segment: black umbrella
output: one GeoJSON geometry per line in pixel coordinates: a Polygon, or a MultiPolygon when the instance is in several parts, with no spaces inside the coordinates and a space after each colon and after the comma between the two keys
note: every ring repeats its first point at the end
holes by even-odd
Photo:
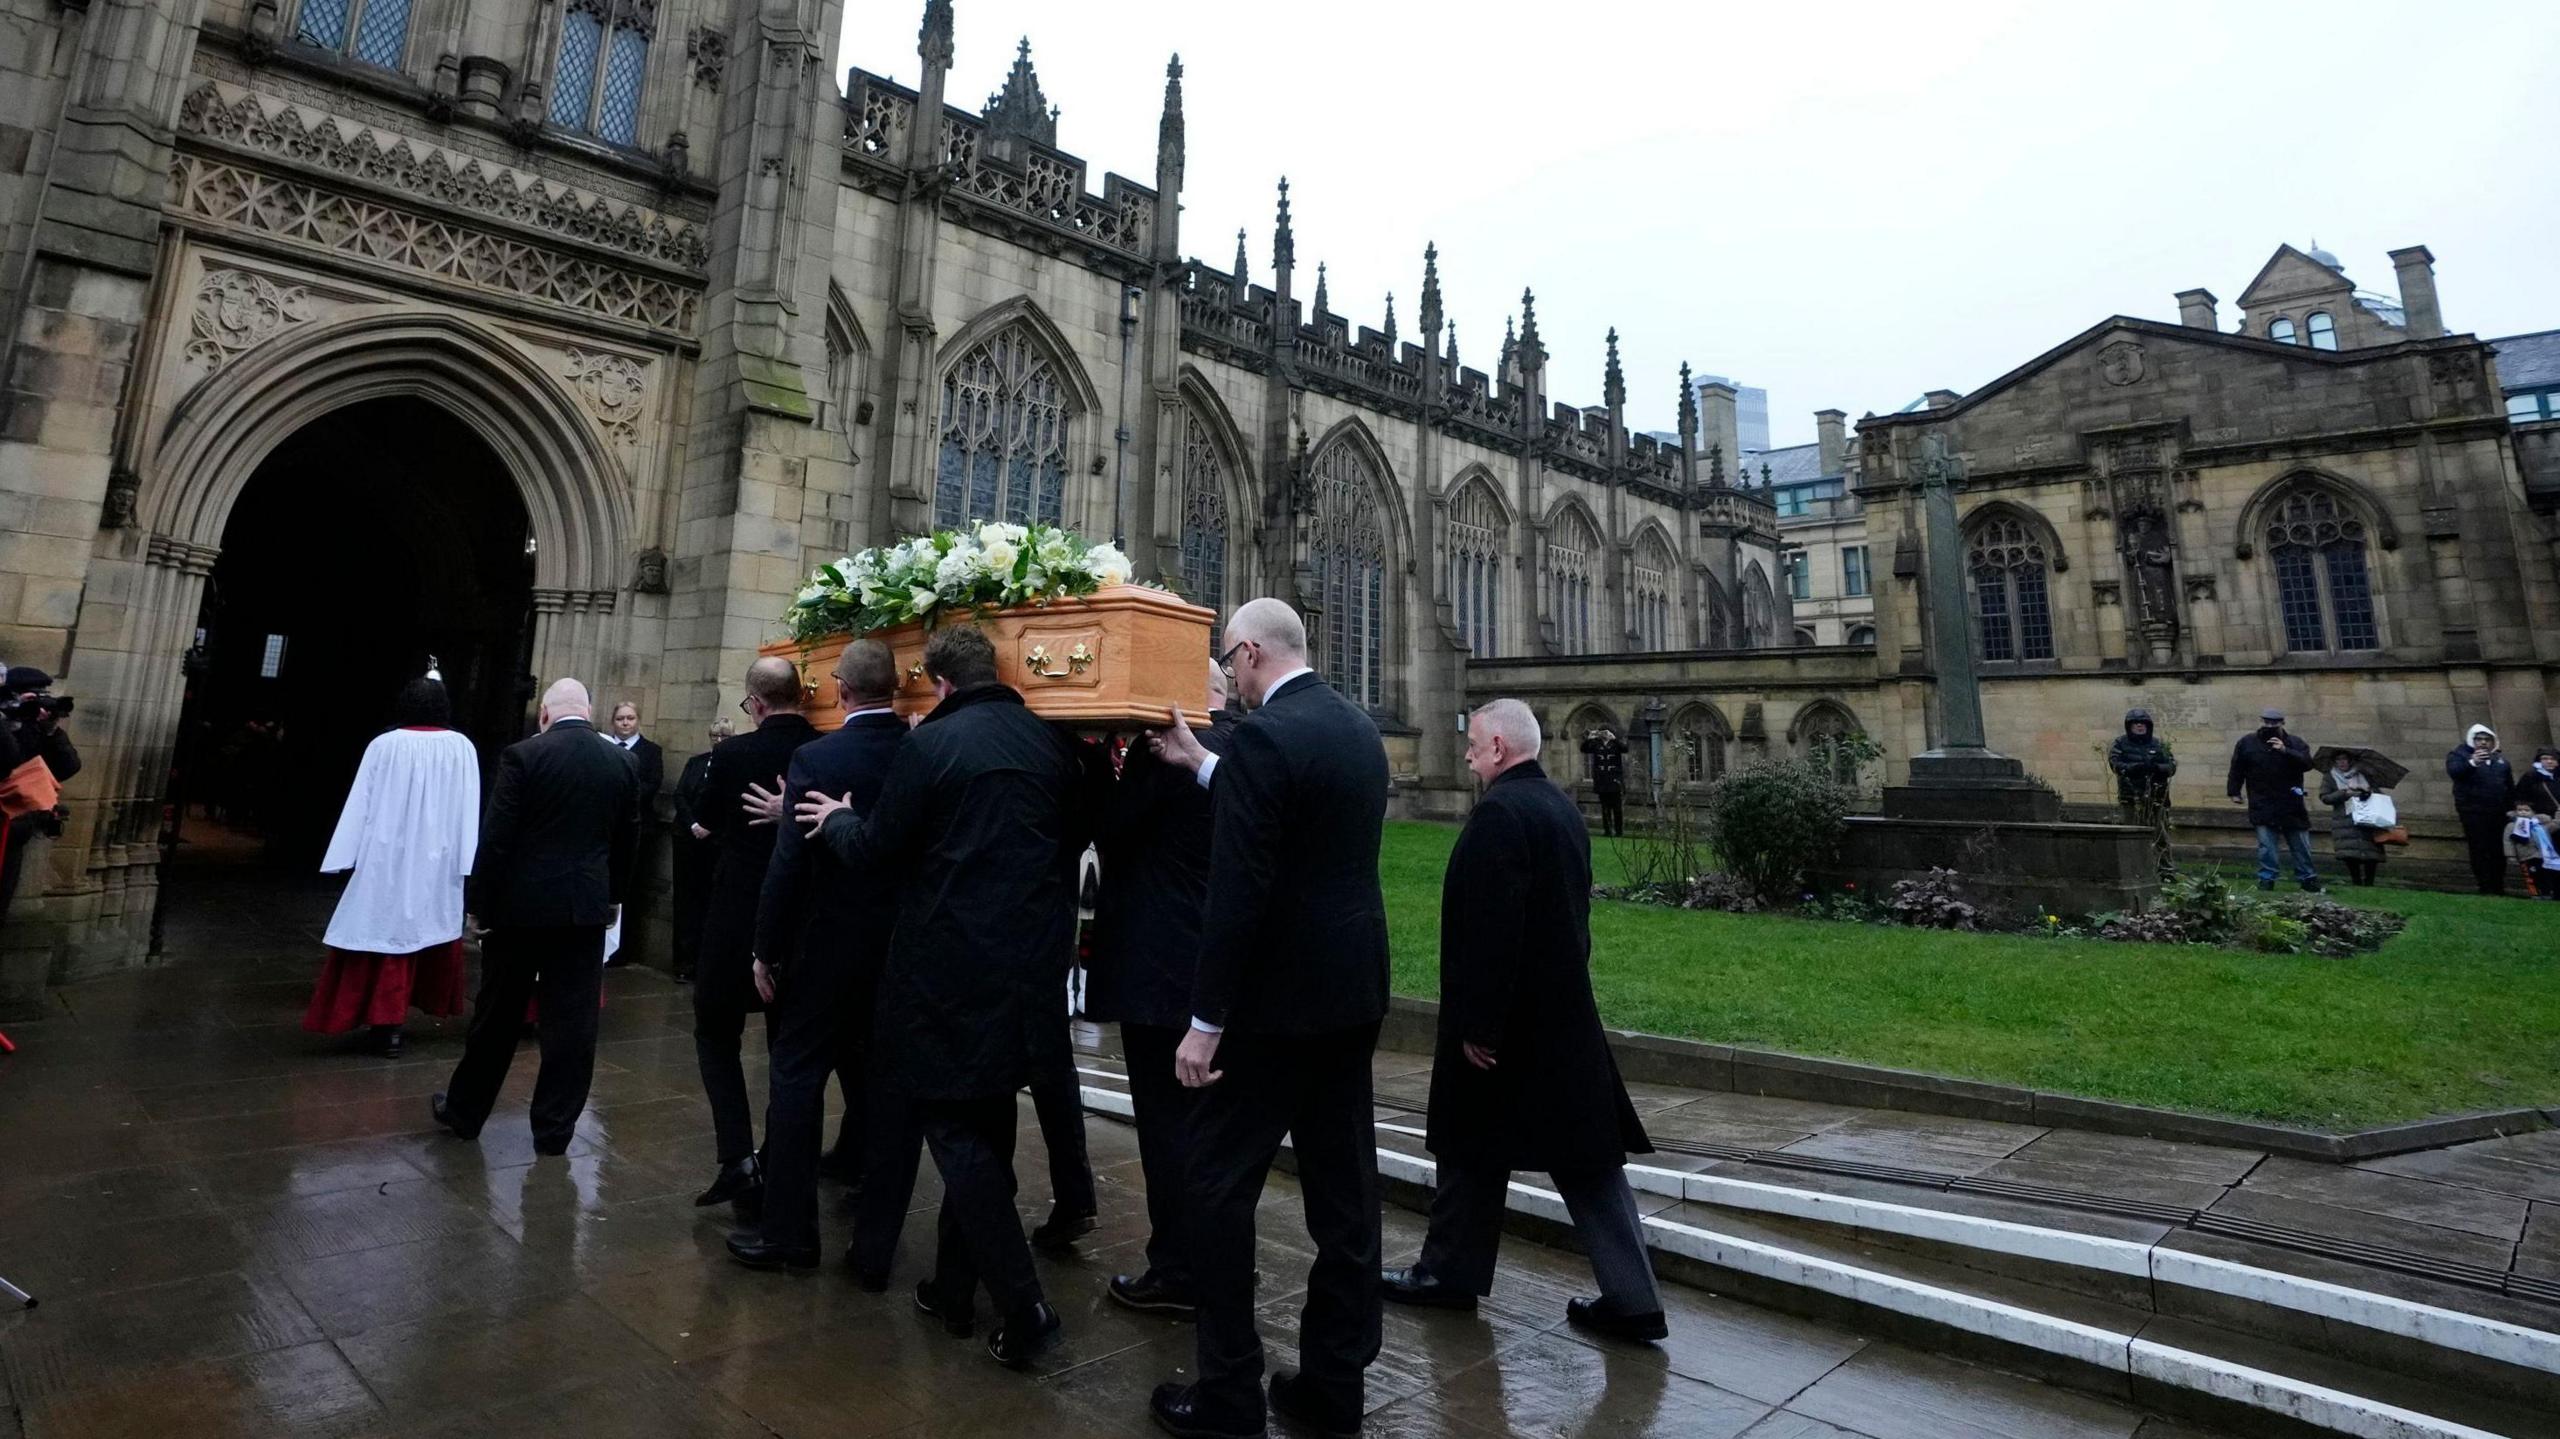
{"type": "Polygon", "coordinates": [[[2364,773],[2376,790],[2391,790],[2408,777],[2408,768],[2369,748],[2341,746],[2322,746],[2312,756],[2314,767],[2323,770],[2334,768],[2338,757],[2343,755],[2352,760],[2354,767],[2364,773]]]}

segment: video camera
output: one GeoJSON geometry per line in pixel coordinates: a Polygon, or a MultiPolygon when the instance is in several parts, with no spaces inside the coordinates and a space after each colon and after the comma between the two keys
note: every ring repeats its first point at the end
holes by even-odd
{"type": "Polygon", "coordinates": [[[30,723],[49,718],[57,721],[72,715],[75,707],[75,697],[45,691],[20,695],[0,694],[0,717],[19,724],[30,723]]]}

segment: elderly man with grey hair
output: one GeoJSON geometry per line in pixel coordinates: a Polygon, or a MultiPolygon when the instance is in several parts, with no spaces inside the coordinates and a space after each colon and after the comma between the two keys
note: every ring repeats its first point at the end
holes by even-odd
{"type": "Polygon", "coordinates": [[[1547,777],[1538,760],[1541,728],[1526,704],[1497,698],[1471,716],[1465,759],[1484,789],[1451,853],[1445,876],[1441,924],[1441,1005],[1425,1141],[1439,1165],[1428,1236],[1418,1262],[1383,1275],[1384,1298],[1406,1304],[1471,1310],[1491,1286],[1512,1171],[1549,1173],[1590,1253],[1600,1296],[1570,1300],[1566,1317],[1574,1327],[1639,1342],[1668,1333],[1624,1165],[1627,1154],[1652,1151],[1626,1093],[1600,1023],[1589,977],[1590,836],[1573,801],[1547,777]]]}

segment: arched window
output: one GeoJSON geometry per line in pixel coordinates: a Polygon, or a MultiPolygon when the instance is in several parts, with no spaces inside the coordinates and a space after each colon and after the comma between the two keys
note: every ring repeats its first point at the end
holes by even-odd
{"type": "Polygon", "coordinates": [[[1814,647],[1818,642],[1818,634],[1813,628],[1805,626],[1796,626],[1793,635],[1793,643],[1798,647],[1814,647]]]}
{"type": "Polygon", "coordinates": [[[2267,337],[2275,342],[2291,344],[2297,342],[2297,334],[2295,325],[2290,319],[2280,316],[2269,323],[2267,337]]]}
{"type": "Polygon", "coordinates": [[[1496,496],[1481,478],[1465,485],[1449,509],[1449,592],[1459,635],[1478,659],[1499,655],[1502,574],[1509,551],[1508,520],[1496,496]]]}
{"type": "Polygon", "coordinates": [[[1749,566],[1742,584],[1742,633],[1737,637],[1742,648],[1772,648],[1774,640],[1775,609],[1774,596],[1767,573],[1755,560],[1749,566]]]}
{"type": "Polygon", "coordinates": [[[2284,496],[2269,512],[2266,536],[2275,571],[2286,650],[2295,652],[2370,651],[2379,647],[2364,524],[2327,489],[2305,483],[2284,496]]]}
{"type": "Polygon", "coordinates": [[[1323,676],[1354,703],[1374,710],[1383,706],[1384,606],[1387,599],[1383,483],[1363,450],[1350,442],[1329,445],[1310,465],[1314,489],[1311,554],[1319,600],[1322,606],[1320,657],[1323,676]]]}
{"type": "Polygon", "coordinates": [[[1593,591],[1601,554],[1599,534],[1578,507],[1566,506],[1551,526],[1546,545],[1548,608],[1563,653],[1573,655],[1593,654],[1593,591]]]}
{"type": "Polygon", "coordinates": [[[1876,641],[1876,632],[1872,626],[1858,625],[1849,629],[1845,642],[1852,645],[1873,645],[1876,641]]]}
{"type": "Polygon", "coordinates": [[[1968,573],[1972,585],[1979,657],[1986,662],[2048,660],[2055,657],[2048,592],[2050,559],[2041,540],[2024,521],[2012,515],[1997,515],[1974,528],[1969,540],[1968,573]]]}
{"type": "MultiPolygon", "coordinates": [[[[1799,717],[1794,728],[1800,753],[1808,757],[1818,756],[1826,749],[1864,733],[1855,718],[1836,703],[1822,699],[1809,706],[1799,717]]],[[[1831,748],[1833,777],[1843,784],[1856,784],[1859,765],[1853,756],[1841,749],[1831,748]]]]}
{"type": "Polygon", "coordinates": [[[2310,348],[2333,351],[2338,349],[2335,326],[2330,314],[2316,310],[2307,317],[2307,332],[2310,348]]]}
{"type": "Polygon", "coordinates": [[[621,145],[636,145],[640,98],[655,21],[656,0],[569,0],[563,19],[549,105],[550,123],[621,145]]]}
{"type": "Polygon", "coordinates": [[[1672,773],[1687,784],[1706,784],[1721,778],[1726,773],[1731,730],[1718,712],[1709,706],[1693,705],[1684,709],[1674,720],[1671,729],[1671,752],[1665,759],[1672,773]]]}
{"type": "Polygon", "coordinates": [[[1070,409],[1067,389],[1026,326],[1014,323],[964,353],[944,376],[940,449],[934,492],[934,521],[937,527],[997,519],[1018,523],[1062,524],[1070,409]]]}
{"type": "Polygon", "coordinates": [[[396,71],[403,65],[412,0],[304,0],[296,20],[295,39],[303,44],[348,55],[365,63],[396,71]]]}
{"type": "Polygon", "coordinates": [[[1633,554],[1629,576],[1629,630],[1639,651],[1662,652],[1673,648],[1670,617],[1671,611],[1672,577],[1677,568],[1671,552],[1658,530],[1648,528],[1640,537],[1633,554]]]}
{"type": "Polygon", "coordinates": [[[850,438],[860,402],[862,346],[842,320],[830,313],[824,327],[828,416],[828,427],[850,438]]]}
{"type": "Polygon", "coordinates": [[[1185,598],[1224,613],[1226,608],[1228,510],[1227,499],[1228,471],[1211,426],[1188,404],[1184,409],[1184,439],[1181,475],[1180,586],[1185,598]]]}

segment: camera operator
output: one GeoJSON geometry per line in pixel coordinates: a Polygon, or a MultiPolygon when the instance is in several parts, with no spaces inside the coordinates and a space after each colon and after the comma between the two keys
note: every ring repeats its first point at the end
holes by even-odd
{"type": "MultiPolygon", "coordinates": [[[[68,781],[81,769],[81,759],[63,724],[74,708],[72,698],[51,693],[52,677],[38,668],[19,666],[8,668],[0,682],[0,730],[6,730],[5,740],[0,740],[0,774],[15,768],[29,758],[41,758],[57,783],[68,781]]],[[[22,815],[8,823],[4,854],[0,854],[0,918],[4,918],[18,887],[29,844],[39,835],[59,835],[65,810],[57,809],[22,815]]]]}

